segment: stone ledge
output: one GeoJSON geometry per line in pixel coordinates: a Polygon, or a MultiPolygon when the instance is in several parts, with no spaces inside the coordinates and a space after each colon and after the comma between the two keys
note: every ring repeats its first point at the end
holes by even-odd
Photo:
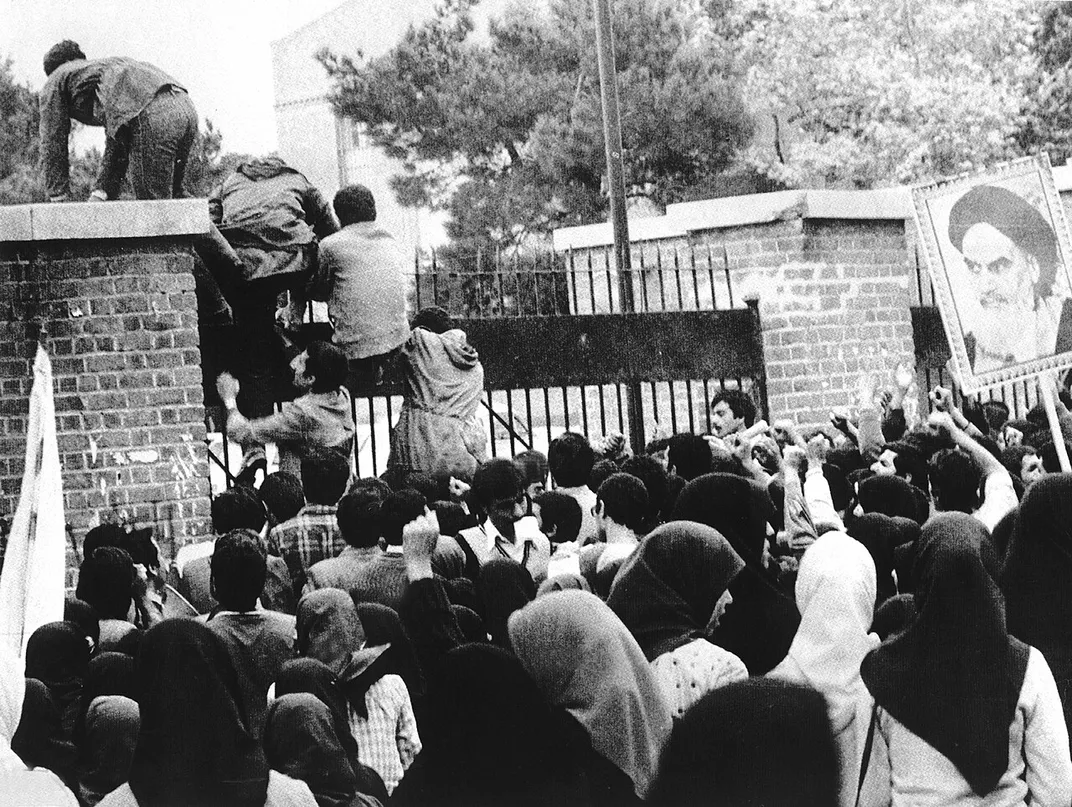
{"type": "Polygon", "coordinates": [[[102,240],[164,237],[207,233],[210,223],[207,203],[203,198],[153,201],[122,201],[95,203],[67,203],[0,206],[0,242],[26,242],[68,240],[102,240]]]}

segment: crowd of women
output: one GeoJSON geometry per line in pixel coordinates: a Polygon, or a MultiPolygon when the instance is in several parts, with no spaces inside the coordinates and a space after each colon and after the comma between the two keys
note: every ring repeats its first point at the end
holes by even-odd
{"type": "Polygon", "coordinates": [[[307,593],[297,606],[296,654],[275,674],[263,719],[252,716],[241,664],[202,620],[169,618],[101,653],[99,619],[88,605],[71,599],[65,621],[42,626],[28,639],[24,678],[13,654],[0,658],[0,801],[12,804],[363,807],[378,805],[840,805],[1066,805],[1072,804],[1072,761],[1066,722],[1072,705],[1072,474],[1050,474],[1028,484],[1018,508],[1003,519],[997,544],[982,520],[968,512],[934,512],[917,487],[896,476],[849,479],[850,498],[832,526],[806,512],[825,482],[810,474],[802,497],[792,447],[767,485],[741,468],[662,478],[644,463],[644,486],[652,493],[642,538],[622,563],[605,598],[595,595],[584,574],[554,574],[538,586],[524,566],[503,556],[481,565],[467,601],[434,567],[444,537],[432,508],[403,528],[402,552],[408,589],[398,612],[330,588],[307,593]],[[378,724],[387,678],[409,705],[386,725],[378,724]],[[814,533],[802,544],[779,539],[803,518],[814,533]],[[770,560],[770,548],[793,546],[791,565],[770,560]]]}

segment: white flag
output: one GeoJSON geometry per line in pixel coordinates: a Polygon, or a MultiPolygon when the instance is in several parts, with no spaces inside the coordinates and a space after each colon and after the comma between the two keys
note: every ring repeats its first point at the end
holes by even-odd
{"type": "Polygon", "coordinates": [[[41,625],[62,619],[64,607],[66,535],[60,464],[57,443],[51,365],[47,354],[39,344],[34,364],[34,381],[30,399],[25,465],[20,498],[14,517],[0,573],[0,636],[10,650],[22,658],[28,637],[41,625]]]}

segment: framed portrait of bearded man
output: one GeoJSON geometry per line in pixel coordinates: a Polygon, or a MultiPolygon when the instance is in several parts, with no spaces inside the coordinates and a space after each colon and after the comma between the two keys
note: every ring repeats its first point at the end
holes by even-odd
{"type": "Polygon", "coordinates": [[[1072,282],[1069,275],[1071,251],[1063,206],[1056,189],[1047,155],[1016,160],[980,173],[913,188],[913,206],[921,242],[952,355],[953,368],[963,390],[969,392],[1037,375],[1041,371],[1072,367],[1072,282]]]}

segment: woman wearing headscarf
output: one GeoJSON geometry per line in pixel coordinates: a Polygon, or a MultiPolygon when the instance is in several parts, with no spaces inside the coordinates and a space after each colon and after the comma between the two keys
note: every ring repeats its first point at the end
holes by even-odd
{"type": "Polygon", "coordinates": [[[298,658],[285,663],[275,683],[275,697],[298,693],[312,694],[328,708],[335,734],[356,778],[357,792],[371,796],[382,803],[387,803],[388,793],[379,774],[360,762],[358,745],[349,728],[349,709],[339,681],[333,671],[320,661],[308,658],[298,658]]]}
{"type": "Polygon", "coordinates": [[[378,801],[358,792],[356,778],[338,738],[328,707],[312,694],[296,693],[281,696],[272,702],[268,708],[264,740],[266,758],[271,768],[306,783],[312,792],[319,807],[378,807],[378,801]]]}
{"type": "Polygon", "coordinates": [[[709,629],[732,600],[727,587],[746,565],[726,539],[713,528],[695,522],[675,521],[656,528],[638,548],[636,557],[617,577],[607,603],[631,632],[649,661],[675,718],[679,718],[710,689],[749,677],[747,669],[741,659],[706,639],[709,629]]]}
{"type": "Polygon", "coordinates": [[[753,676],[765,674],[784,658],[799,624],[800,616],[790,595],[782,589],[776,578],[765,566],[767,527],[772,508],[768,499],[747,480],[734,474],[716,473],[698,477],[685,486],[674,508],[674,520],[686,520],[705,524],[722,534],[746,564],[728,587],[733,600],[711,638],[714,642],[740,658],[753,676]]]}
{"type": "Polygon", "coordinates": [[[564,573],[550,577],[543,582],[537,590],[537,596],[541,596],[558,591],[573,590],[578,590],[590,592],[591,588],[583,576],[572,573],[564,573]]]}
{"type": "MultiPolygon", "coordinates": [[[[827,532],[803,553],[796,582],[796,600],[801,613],[801,623],[786,658],[767,675],[771,677],[812,686],[824,696],[839,752],[842,773],[840,805],[850,807],[856,802],[861,764],[870,723],[873,701],[860,676],[860,665],[865,655],[880,644],[878,636],[869,632],[875,607],[876,573],[871,555],[864,546],[844,533],[827,532]]],[[[868,783],[871,788],[878,787],[877,776],[872,776],[868,783]]],[[[872,797],[862,803],[873,803],[872,797]]]]}
{"type": "Polygon", "coordinates": [[[0,642],[0,804],[20,804],[29,807],[77,807],[78,802],[73,793],[54,772],[43,767],[34,767],[21,758],[12,747],[17,730],[22,720],[26,683],[19,660],[6,643],[0,642]]]}
{"type": "Polygon", "coordinates": [[[876,702],[876,747],[880,737],[888,750],[893,804],[930,805],[1068,805],[1072,800],[1072,770],[1068,736],[1054,679],[1042,653],[1007,634],[1003,600],[993,576],[997,566],[986,528],[970,515],[948,513],[931,518],[922,532],[917,560],[916,620],[905,630],[866,656],[860,674],[876,702]]]}
{"type": "Polygon", "coordinates": [[[52,622],[39,627],[30,637],[26,647],[26,677],[42,681],[49,689],[60,711],[64,739],[71,740],[79,706],[83,679],[90,659],[89,647],[81,630],[68,622],[52,622]]]}
{"type": "Polygon", "coordinates": [[[535,598],[536,588],[531,575],[525,567],[510,558],[494,558],[482,566],[477,580],[477,589],[483,609],[484,623],[488,634],[494,643],[508,648],[507,629],[507,620],[510,615],[535,598]]]}
{"type": "Polygon", "coordinates": [[[74,743],[81,747],[85,732],[85,718],[90,705],[95,698],[108,695],[119,695],[136,699],[136,683],[133,658],[126,654],[113,651],[106,651],[93,658],[87,667],[82,686],[78,713],[76,717],[73,734],[74,743]]]}
{"type": "Polygon", "coordinates": [[[578,724],[569,722],[564,713],[551,707],[515,657],[502,649],[485,643],[464,645],[445,654],[439,676],[431,682],[429,723],[426,746],[393,796],[392,807],[496,807],[507,804],[516,807],[586,806],[592,804],[588,781],[578,760],[587,742],[578,724]],[[479,759],[479,771],[471,771],[474,759],[479,759]]]}
{"type": "Polygon", "coordinates": [[[349,727],[358,744],[360,761],[374,770],[381,776],[390,794],[422,747],[408,689],[400,676],[386,672],[385,646],[366,647],[364,631],[350,595],[338,589],[326,588],[316,590],[302,597],[298,605],[297,624],[297,647],[299,654],[322,661],[337,675],[349,706],[349,727]]]}
{"type": "Polygon", "coordinates": [[[908,519],[898,519],[878,513],[869,513],[852,520],[848,533],[868,550],[874,563],[876,574],[876,590],[875,607],[899,592],[895,576],[895,549],[906,537],[898,522],[906,522],[908,519]]]}
{"type": "Polygon", "coordinates": [[[1066,724],[1072,725],[1072,560],[1072,474],[1053,474],[1034,482],[1026,492],[1014,525],[1000,582],[1005,596],[1008,629],[1011,634],[1042,652],[1054,676],[1064,707],[1066,724]]]}
{"type": "Polygon", "coordinates": [[[92,699],[84,716],[83,742],[80,748],[79,796],[85,807],[93,807],[108,794],[128,780],[140,726],[140,711],[136,701],[123,695],[101,695],[92,699]]]}
{"type": "Polygon", "coordinates": [[[363,602],[355,602],[355,608],[366,635],[366,643],[371,647],[387,646],[383,661],[387,672],[399,675],[405,682],[419,720],[420,711],[418,704],[423,701],[425,692],[425,681],[411,640],[403,625],[399,614],[390,607],[379,603],[363,602]]]}
{"type": "Polygon", "coordinates": [[[74,597],[69,597],[65,600],[63,620],[72,624],[79,628],[85,636],[91,657],[96,653],[100,640],[100,617],[95,608],[87,603],[74,597]]]}
{"type": "Polygon", "coordinates": [[[595,595],[579,591],[563,591],[540,597],[509,617],[508,634],[517,657],[551,705],[563,708],[584,728],[596,757],[593,765],[586,766],[590,776],[604,760],[614,766],[605,774],[596,774],[603,783],[599,788],[608,803],[628,804],[647,797],[656,772],[660,754],[670,734],[672,720],[670,708],[641,649],[620,619],[595,595]]]}
{"type": "Polygon", "coordinates": [[[701,804],[717,807],[829,807],[837,803],[839,774],[837,749],[826,716],[824,697],[807,686],[766,678],[754,678],[722,687],[707,694],[677,723],[663,759],[652,802],[663,807],[691,807],[701,804]]]}
{"type": "Polygon", "coordinates": [[[77,791],[77,753],[74,745],[67,740],[63,730],[61,713],[54,698],[46,685],[37,679],[26,678],[24,684],[21,719],[11,741],[11,746],[28,767],[46,769],[57,775],[72,792],[77,791]]]}
{"type": "Polygon", "coordinates": [[[128,781],[98,803],[103,807],[315,807],[316,803],[306,784],[270,770],[241,708],[242,698],[237,675],[227,651],[217,637],[204,625],[188,619],[171,619],[152,626],[143,639],[136,667],[141,723],[128,781]]]}

